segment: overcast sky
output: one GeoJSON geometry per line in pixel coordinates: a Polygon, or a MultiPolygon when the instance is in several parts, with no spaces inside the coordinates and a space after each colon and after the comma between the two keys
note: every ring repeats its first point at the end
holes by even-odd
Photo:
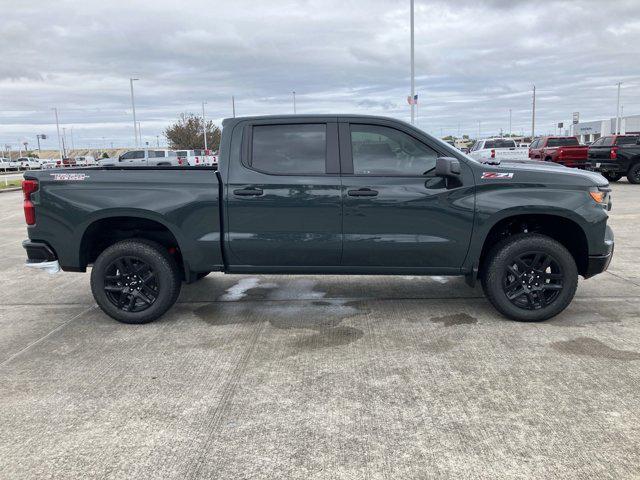
{"type": "MultiPolygon", "coordinates": [[[[235,94],[237,115],[292,113],[292,90],[297,92],[298,113],[368,113],[410,119],[406,98],[410,88],[409,38],[409,0],[292,0],[250,1],[88,0],[80,1],[0,0],[2,15],[0,22],[0,144],[17,144],[25,139],[35,146],[37,132],[53,135],[42,147],[56,147],[53,107],[58,107],[61,125],[73,131],[75,146],[133,145],[129,78],[135,74],[136,110],[145,140],[152,142],[181,111],[199,113],[204,99],[208,117],[218,120],[231,115],[231,96],[235,94]]],[[[418,126],[434,134],[477,134],[480,120],[482,136],[509,129],[509,109],[513,110],[513,131],[529,133],[531,121],[531,88],[535,82],[538,93],[538,133],[551,132],[556,121],[570,122],[572,112],[580,111],[581,121],[615,116],[617,81],[623,81],[622,98],[625,114],[640,114],[640,0],[522,1],[515,0],[459,1],[416,1],[416,79],[420,101],[418,126]]]]}

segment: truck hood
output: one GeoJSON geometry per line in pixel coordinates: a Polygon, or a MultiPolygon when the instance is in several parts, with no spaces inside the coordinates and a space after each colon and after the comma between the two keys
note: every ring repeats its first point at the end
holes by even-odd
{"type": "Polygon", "coordinates": [[[608,185],[608,180],[598,173],[579,169],[566,167],[555,163],[536,161],[504,161],[497,165],[486,165],[487,169],[485,172],[497,172],[505,174],[513,174],[511,177],[507,176],[508,179],[513,182],[525,181],[530,182],[538,182],[558,184],[564,183],[576,185],[582,185],[586,187],[599,186],[604,186],[608,185]]]}

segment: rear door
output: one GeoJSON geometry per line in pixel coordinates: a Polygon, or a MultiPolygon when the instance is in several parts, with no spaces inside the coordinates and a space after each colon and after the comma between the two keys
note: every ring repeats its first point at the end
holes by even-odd
{"type": "Polygon", "coordinates": [[[375,268],[386,267],[420,271],[458,271],[464,260],[470,241],[474,211],[475,188],[472,171],[462,160],[460,181],[447,181],[434,175],[436,158],[449,154],[444,148],[410,127],[390,121],[363,119],[340,123],[340,154],[342,170],[343,222],[343,246],[342,265],[347,266],[375,268]]]}
{"type": "Polygon", "coordinates": [[[226,192],[226,238],[229,255],[228,262],[232,269],[240,272],[243,267],[262,267],[266,270],[293,270],[297,267],[326,267],[339,265],[342,243],[342,208],[337,139],[337,124],[334,117],[308,117],[285,120],[277,119],[248,121],[237,126],[233,136],[234,142],[241,134],[242,142],[235,147],[241,151],[240,158],[232,158],[229,164],[226,192]]]}

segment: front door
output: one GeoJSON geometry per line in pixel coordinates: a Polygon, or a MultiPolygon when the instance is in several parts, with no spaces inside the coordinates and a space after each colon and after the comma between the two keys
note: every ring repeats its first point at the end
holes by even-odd
{"type": "Polygon", "coordinates": [[[228,260],[231,267],[253,266],[292,269],[296,267],[329,267],[339,265],[342,242],[342,211],[341,188],[338,163],[337,124],[333,116],[332,121],[325,118],[292,119],[289,123],[272,120],[248,122],[242,129],[242,158],[230,162],[226,192],[227,206],[226,210],[227,242],[231,256],[228,260]]]}
{"type": "Polygon", "coordinates": [[[427,144],[429,139],[413,129],[371,122],[363,119],[362,123],[340,123],[340,136],[343,190],[343,212],[344,216],[342,265],[360,267],[392,267],[425,271],[454,271],[460,268],[468,250],[472,229],[474,210],[474,182],[470,168],[461,161],[461,180],[453,182],[434,176],[436,158],[448,154],[441,146],[427,144]]]}

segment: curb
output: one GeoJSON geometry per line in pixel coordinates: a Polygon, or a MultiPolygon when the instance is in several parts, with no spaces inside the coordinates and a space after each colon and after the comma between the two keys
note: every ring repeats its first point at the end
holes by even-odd
{"type": "Polygon", "coordinates": [[[12,192],[21,190],[21,187],[14,187],[10,188],[0,189],[0,194],[3,193],[8,192],[12,192]]]}

